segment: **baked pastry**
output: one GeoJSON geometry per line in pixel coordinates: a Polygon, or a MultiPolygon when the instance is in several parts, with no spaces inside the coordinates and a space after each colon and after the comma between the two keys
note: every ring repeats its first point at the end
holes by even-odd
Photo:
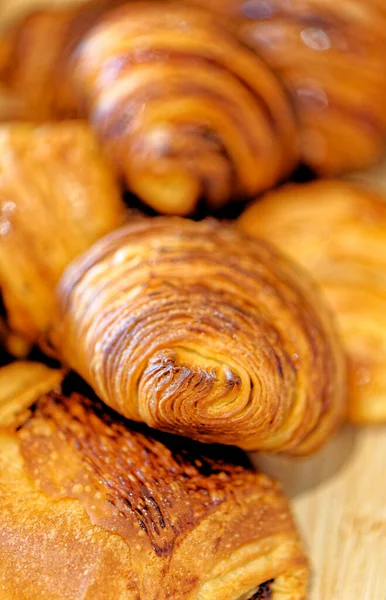
{"type": "Polygon", "coordinates": [[[35,119],[74,114],[87,116],[117,171],[126,181],[129,189],[158,212],[185,215],[194,211],[203,196],[213,210],[234,199],[250,197],[273,185],[292,170],[297,159],[297,142],[294,119],[289,102],[278,81],[261,59],[238,41],[216,15],[178,2],[130,2],[100,18],[105,7],[58,11],[50,11],[32,15],[15,29],[7,63],[3,68],[3,80],[25,100],[25,114],[35,119]],[[48,34],[55,43],[45,44],[48,34]]]}
{"type": "MultiPolygon", "coordinates": [[[[39,3],[40,10],[35,6],[26,7],[19,20],[14,19],[1,33],[0,42],[0,81],[3,85],[3,95],[10,105],[9,110],[9,120],[30,120],[41,122],[82,116],[82,111],[72,85],[70,69],[72,64],[72,55],[83,36],[99,19],[109,9],[124,0],[86,0],[81,2],[62,2],[62,5],[52,5],[43,9],[43,2],[39,3]]],[[[4,120],[7,110],[3,109],[4,120]]]]}
{"type": "MultiPolygon", "coordinates": [[[[17,362],[12,362],[5,367],[0,361],[0,428],[10,427],[15,425],[20,414],[31,407],[38,398],[54,390],[60,391],[60,385],[64,376],[64,371],[50,368],[43,364],[36,362],[21,361],[17,362]]],[[[3,482],[0,482],[1,489],[3,482]]]]}
{"type": "Polygon", "coordinates": [[[37,127],[27,124],[14,124],[0,128],[0,287],[10,328],[34,343],[49,323],[53,299],[53,291],[64,269],[72,259],[90,247],[96,240],[122,223],[125,209],[113,177],[101,154],[97,144],[85,124],[73,122],[37,127]]]}
{"type": "Polygon", "coordinates": [[[386,100],[386,82],[384,71],[386,9],[383,0],[285,0],[190,0],[196,4],[203,5],[222,16],[229,16],[241,39],[263,56],[284,84],[292,99],[300,127],[300,150],[303,161],[319,175],[334,174],[362,167],[376,161],[385,149],[386,115],[384,108],[386,100]]]}
{"type": "MultiPolygon", "coordinates": [[[[0,425],[0,587],[2,600],[64,600],[167,600],[248,600],[300,600],[305,599],[308,567],[286,500],[277,484],[267,477],[254,471],[242,453],[234,449],[203,446],[176,437],[159,434],[125,421],[104,407],[87,391],[79,392],[78,384],[65,381],[63,393],[36,394],[29,408],[16,416],[13,424],[0,425]]],[[[3,369],[0,373],[0,407],[5,403],[2,392],[3,369]]]]}
{"type": "Polygon", "coordinates": [[[244,236],[231,226],[211,221],[195,222],[174,217],[156,217],[134,221],[104,238],[68,268],[57,289],[58,313],[50,334],[51,342],[61,359],[81,375],[107,404],[128,418],[146,423],[152,427],[207,442],[234,444],[244,449],[305,454],[313,452],[335,431],[341,421],[345,406],[345,362],[332,319],[318,292],[305,274],[265,244],[244,236]]]}
{"type": "Polygon", "coordinates": [[[249,233],[274,242],[294,259],[298,260],[317,280],[336,315],[343,337],[349,360],[350,389],[349,394],[349,419],[358,423],[386,422],[386,380],[385,367],[386,345],[386,209],[385,198],[361,187],[333,181],[325,181],[302,186],[287,186],[269,194],[246,210],[239,221],[240,227],[249,233]]]}

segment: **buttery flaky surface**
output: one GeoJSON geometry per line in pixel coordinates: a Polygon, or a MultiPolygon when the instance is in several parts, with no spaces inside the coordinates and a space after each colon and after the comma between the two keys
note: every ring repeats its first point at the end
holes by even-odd
{"type": "Polygon", "coordinates": [[[216,12],[220,15],[229,17],[241,39],[263,56],[284,84],[292,99],[300,127],[300,150],[303,161],[319,174],[332,174],[363,167],[380,157],[383,151],[386,131],[386,117],[384,108],[386,100],[386,86],[384,71],[386,10],[384,2],[375,0],[269,0],[262,2],[258,0],[189,0],[216,12]]]}
{"type": "MultiPolygon", "coordinates": [[[[105,408],[88,393],[78,393],[67,379],[64,391],[31,397],[31,406],[15,419],[15,425],[0,426],[0,592],[2,600],[109,600],[231,600],[301,600],[305,598],[308,570],[306,560],[285,499],[276,483],[251,469],[243,455],[234,449],[203,446],[176,437],[159,434],[133,426],[105,408]]],[[[4,401],[2,382],[9,375],[14,380],[13,365],[0,372],[0,406],[4,401]]]]}
{"type": "Polygon", "coordinates": [[[138,220],[107,236],[70,266],[57,289],[58,314],[51,332],[51,341],[62,360],[83,376],[106,403],[130,419],[143,421],[152,427],[204,441],[239,445],[244,449],[307,454],[319,447],[339,425],[344,408],[346,379],[343,352],[335,334],[334,323],[318,292],[305,274],[265,244],[243,235],[230,225],[209,221],[199,223],[174,216],[138,220]]]}
{"type": "Polygon", "coordinates": [[[271,186],[291,171],[297,159],[298,149],[294,118],[289,101],[276,78],[258,56],[242,45],[217,15],[176,1],[129,2],[115,11],[111,8],[120,1],[99,0],[80,8],[45,11],[30,15],[8,34],[8,53],[0,77],[14,94],[22,100],[21,112],[36,120],[75,114],[88,117],[119,175],[125,179],[130,190],[159,212],[184,215],[192,213],[203,196],[213,209],[241,197],[251,197],[271,186]]]}
{"type": "Polygon", "coordinates": [[[246,210],[239,222],[240,226],[249,233],[272,241],[309,270],[322,287],[326,297],[337,317],[348,354],[350,367],[349,418],[358,423],[386,422],[386,381],[385,368],[386,346],[386,206],[385,199],[363,188],[333,181],[313,183],[305,186],[287,186],[270,194],[246,210]]]}
{"type": "Polygon", "coordinates": [[[53,291],[65,267],[79,254],[90,247],[95,241],[123,222],[124,207],[114,180],[91,133],[83,123],[64,123],[37,127],[26,124],[13,124],[0,128],[0,287],[10,327],[33,342],[49,323],[53,300],[53,291]]]}

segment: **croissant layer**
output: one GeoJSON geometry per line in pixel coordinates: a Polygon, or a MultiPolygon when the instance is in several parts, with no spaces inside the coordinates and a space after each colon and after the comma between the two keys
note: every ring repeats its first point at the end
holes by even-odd
{"type": "Polygon", "coordinates": [[[107,236],[67,269],[57,291],[58,313],[50,340],[61,358],[84,377],[107,404],[130,419],[142,421],[155,428],[188,436],[202,441],[234,444],[247,449],[305,454],[315,450],[337,427],[342,417],[345,395],[345,368],[342,350],[335,334],[334,323],[318,292],[304,274],[265,244],[244,236],[230,226],[212,221],[198,223],[177,218],[160,217],[135,221],[107,236]]]}
{"type": "Polygon", "coordinates": [[[132,425],[104,407],[87,390],[79,391],[79,384],[67,379],[63,391],[39,396],[18,418],[14,427],[0,428],[0,547],[2,600],[37,600],[44,597],[54,600],[134,600],[140,597],[146,600],[245,600],[253,598],[269,598],[273,600],[304,600],[307,580],[307,563],[285,499],[277,485],[267,477],[252,470],[242,453],[234,449],[203,446],[172,436],[152,434],[145,428],[132,425]]]}
{"type": "Polygon", "coordinates": [[[337,318],[343,337],[349,359],[349,419],[359,423],[386,422],[386,383],[384,366],[386,354],[386,208],[385,199],[365,189],[340,182],[331,181],[314,183],[304,186],[287,186],[270,194],[246,210],[239,222],[241,228],[250,233],[274,242],[311,272],[319,283],[337,318]]]}

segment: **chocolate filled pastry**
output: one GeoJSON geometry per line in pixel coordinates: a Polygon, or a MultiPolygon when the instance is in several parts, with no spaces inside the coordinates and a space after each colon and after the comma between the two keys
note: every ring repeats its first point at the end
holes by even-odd
{"type": "Polygon", "coordinates": [[[87,117],[97,134],[118,175],[124,179],[129,189],[158,212],[185,215],[193,212],[202,197],[213,210],[232,200],[253,196],[276,183],[293,169],[298,155],[296,129],[291,106],[278,80],[262,60],[239,41],[217,15],[179,2],[129,2],[101,16],[108,3],[93,4],[85,9],[41,12],[22,21],[9,36],[8,59],[3,61],[3,81],[23,99],[25,115],[35,119],[74,114],[87,117]]]}
{"type": "Polygon", "coordinates": [[[24,390],[31,404],[20,404],[3,388],[8,372],[14,382],[15,370],[33,372],[35,367],[19,363],[0,369],[0,587],[2,600],[130,600],[253,600],[303,600],[306,595],[308,565],[285,498],[277,484],[263,474],[254,472],[243,454],[235,449],[205,446],[176,437],[153,432],[124,420],[101,405],[88,389],[80,389],[81,383],[67,378],[61,390],[42,393],[34,387],[24,390]],[[15,419],[2,423],[1,407],[8,402],[15,419]]]}
{"type": "Polygon", "coordinates": [[[309,270],[321,286],[325,295],[336,315],[344,340],[349,360],[350,389],[349,394],[349,418],[356,423],[371,423],[386,422],[386,376],[385,371],[386,349],[386,207],[385,198],[363,188],[334,181],[313,183],[305,186],[287,186],[270,194],[246,210],[239,222],[241,228],[250,233],[274,242],[283,250],[309,270]]]}
{"type": "Polygon", "coordinates": [[[237,445],[243,449],[304,455],[315,451],[339,427],[345,407],[345,361],[332,318],[317,290],[306,275],[264,243],[242,235],[234,227],[212,221],[196,222],[176,217],[160,217],[134,221],[101,240],[67,269],[57,289],[58,312],[50,332],[51,343],[60,358],[82,376],[108,405],[130,419],[144,422],[154,428],[204,441],[237,445]]]}
{"type": "Polygon", "coordinates": [[[300,150],[303,161],[319,175],[334,174],[362,167],[376,161],[385,149],[386,115],[384,108],[386,100],[386,81],[384,73],[386,9],[385,3],[372,0],[252,0],[191,0],[194,4],[202,5],[220,15],[229,17],[239,37],[264,58],[281,80],[291,96],[300,127],[300,150]]]}
{"type": "Polygon", "coordinates": [[[75,258],[106,233],[117,227],[123,222],[125,210],[113,177],[105,162],[97,144],[87,126],[81,123],[66,123],[37,127],[27,124],[14,124],[0,128],[0,291],[2,295],[8,324],[11,329],[33,343],[45,329],[50,320],[54,289],[65,267],[75,258]]]}

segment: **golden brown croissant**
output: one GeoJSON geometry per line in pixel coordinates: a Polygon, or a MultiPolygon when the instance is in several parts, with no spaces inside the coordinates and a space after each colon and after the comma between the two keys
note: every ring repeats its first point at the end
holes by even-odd
{"type": "Polygon", "coordinates": [[[251,469],[245,457],[238,450],[204,446],[172,436],[154,433],[129,423],[106,409],[90,394],[78,393],[76,384],[66,381],[64,393],[54,392],[44,395],[35,387],[32,374],[40,365],[16,364],[0,369],[0,587],[2,600],[136,600],[248,600],[304,600],[306,592],[308,565],[285,498],[275,482],[251,469]],[[21,379],[26,379],[24,396],[30,398],[29,408],[22,404],[12,423],[1,421],[1,407],[8,402],[12,413],[19,404],[3,386],[8,376],[13,383],[18,372],[21,379]]]}
{"type": "Polygon", "coordinates": [[[201,197],[205,197],[213,209],[233,199],[252,196],[274,184],[292,169],[298,155],[294,119],[288,101],[277,80],[260,58],[241,44],[214,14],[176,2],[129,2],[117,11],[110,11],[96,24],[95,9],[41,12],[22,22],[11,37],[8,65],[3,67],[3,80],[25,100],[25,114],[36,119],[75,113],[87,115],[117,170],[126,179],[129,189],[159,212],[185,215],[193,211],[201,197]],[[94,24],[85,35],[90,22],[94,24]],[[46,45],[48,36],[53,43],[46,45]]]}
{"type": "Polygon", "coordinates": [[[263,200],[252,205],[241,217],[240,226],[249,233],[272,241],[308,269],[321,285],[326,296],[337,316],[349,357],[350,373],[349,416],[351,420],[359,423],[386,422],[386,376],[385,372],[386,350],[386,206],[384,198],[362,188],[338,182],[321,182],[303,186],[287,186],[266,196],[263,200]]]}
{"type": "Polygon", "coordinates": [[[25,124],[16,124],[0,128],[0,287],[10,327],[33,343],[44,330],[50,320],[54,289],[65,267],[79,254],[90,247],[96,240],[123,223],[124,207],[112,175],[101,155],[98,146],[85,124],[73,122],[37,127],[25,124]]]}
{"type": "Polygon", "coordinates": [[[239,233],[234,228],[211,221],[199,223],[174,217],[137,220],[107,236],[71,265],[62,279],[57,292],[60,309],[50,337],[61,358],[88,381],[106,403],[130,419],[144,422],[155,428],[184,435],[203,441],[238,445],[244,449],[307,454],[318,448],[339,424],[344,409],[345,369],[342,350],[336,337],[332,320],[319,295],[305,274],[265,245],[239,233]]]}
{"type": "Polygon", "coordinates": [[[384,73],[386,9],[383,0],[274,0],[190,0],[196,4],[205,6],[223,16],[230,16],[239,36],[251,47],[264,57],[285,85],[292,98],[300,126],[301,154],[304,162],[319,174],[330,174],[361,167],[376,160],[383,152],[386,133],[386,81],[384,73]]]}

